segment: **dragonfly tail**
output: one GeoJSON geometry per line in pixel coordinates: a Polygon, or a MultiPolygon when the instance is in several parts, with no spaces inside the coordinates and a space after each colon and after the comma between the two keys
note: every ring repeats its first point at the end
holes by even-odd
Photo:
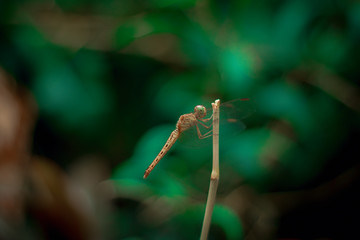
{"type": "Polygon", "coordinates": [[[145,171],[143,178],[146,179],[150,173],[153,169],[164,156],[166,154],[176,141],[178,139],[179,133],[178,129],[175,129],[171,134],[167,141],[158,155],[145,171]]]}

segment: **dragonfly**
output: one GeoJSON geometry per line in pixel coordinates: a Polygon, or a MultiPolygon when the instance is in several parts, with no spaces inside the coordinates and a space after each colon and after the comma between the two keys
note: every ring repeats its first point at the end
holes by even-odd
{"type": "MultiPolygon", "coordinates": [[[[184,135],[189,129],[193,129],[195,127],[198,139],[203,139],[208,138],[212,136],[212,121],[210,121],[213,117],[213,115],[207,118],[206,117],[208,114],[209,110],[207,110],[205,106],[201,105],[196,105],[192,113],[182,114],[177,121],[175,130],[171,133],[165,144],[159,153],[153,161],[146,170],[143,177],[145,180],[149,175],[150,173],[159,162],[166,154],[171,148],[181,135],[184,135]],[[200,125],[205,128],[207,132],[201,134],[200,125]]],[[[242,124],[243,128],[246,128],[241,122],[241,120],[249,116],[254,112],[255,112],[255,108],[251,102],[249,98],[240,98],[224,103],[220,105],[220,119],[225,119],[226,122],[231,123],[238,123],[242,124]]]]}

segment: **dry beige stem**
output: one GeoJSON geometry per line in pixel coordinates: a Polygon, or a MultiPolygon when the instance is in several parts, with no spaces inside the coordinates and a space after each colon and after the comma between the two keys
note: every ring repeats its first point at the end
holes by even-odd
{"type": "Polygon", "coordinates": [[[213,164],[208,195],[206,207],[203,224],[200,239],[202,240],[206,240],[207,238],[210,227],[212,214],[214,207],[216,199],[216,195],[219,179],[220,174],[219,169],[219,121],[220,115],[219,117],[220,100],[216,100],[215,103],[212,103],[213,111],[213,164]]]}

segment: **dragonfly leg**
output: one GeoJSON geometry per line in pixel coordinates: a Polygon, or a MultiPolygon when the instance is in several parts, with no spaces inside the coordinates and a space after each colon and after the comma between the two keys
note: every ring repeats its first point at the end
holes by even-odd
{"type": "Polygon", "coordinates": [[[198,120],[198,124],[199,123],[204,127],[208,129],[209,128],[212,126],[212,123],[208,126],[205,124],[200,120],[198,120]]]}
{"type": "Polygon", "coordinates": [[[213,117],[213,113],[209,118],[205,119],[200,119],[204,122],[206,122],[212,119],[213,117]]]}
{"type": "Polygon", "coordinates": [[[209,131],[202,136],[205,138],[212,136],[211,132],[212,134],[212,130],[209,131]]]}
{"type": "Polygon", "coordinates": [[[209,131],[204,134],[201,134],[200,130],[197,124],[196,126],[199,139],[203,139],[211,136],[211,134],[212,130],[209,131]]]}

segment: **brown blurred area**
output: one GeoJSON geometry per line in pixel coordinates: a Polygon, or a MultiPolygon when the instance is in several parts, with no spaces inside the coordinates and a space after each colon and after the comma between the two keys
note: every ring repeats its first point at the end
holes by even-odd
{"type": "Polygon", "coordinates": [[[23,221],[24,215],[24,190],[25,178],[30,158],[29,148],[31,139],[31,132],[33,127],[36,114],[36,106],[30,94],[20,87],[16,85],[15,81],[0,68],[0,186],[0,211],[3,222],[3,229],[0,233],[4,234],[4,230],[8,227],[19,225],[23,221]]]}
{"type": "Polygon", "coordinates": [[[30,93],[24,88],[18,85],[14,79],[0,68],[0,239],[95,239],[99,239],[99,231],[96,227],[94,212],[96,208],[96,184],[109,176],[106,169],[96,157],[88,157],[72,168],[72,174],[66,175],[63,170],[50,160],[39,157],[32,156],[31,151],[33,128],[36,120],[37,110],[36,104],[30,93]]]}

